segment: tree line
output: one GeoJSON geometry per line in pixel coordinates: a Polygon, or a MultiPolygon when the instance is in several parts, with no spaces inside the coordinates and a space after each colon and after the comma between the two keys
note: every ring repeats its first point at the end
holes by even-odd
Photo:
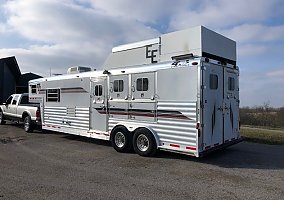
{"type": "Polygon", "coordinates": [[[269,103],[265,103],[261,106],[250,107],[246,107],[240,108],[240,116],[241,124],[244,125],[263,126],[275,128],[284,128],[284,107],[278,108],[274,108],[270,106],[269,107],[269,103]]]}

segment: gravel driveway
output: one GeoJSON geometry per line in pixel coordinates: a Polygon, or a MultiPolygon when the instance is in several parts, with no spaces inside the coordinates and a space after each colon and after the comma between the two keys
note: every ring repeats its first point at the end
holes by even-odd
{"type": "Polygon", "coordinates": [[[111,146],[109,142],[50,132],[44,134],[39,132],[26,134],[20,125],[0,125],[0,200],[5,199],[105,199],[227,199],[284,199],[284,146],[268,145],[244,142],[209,155],[203,159],[160,151],[156,157],[150,158],[141,157],[133,153],[124,154],[116,152],[111,146]]]}

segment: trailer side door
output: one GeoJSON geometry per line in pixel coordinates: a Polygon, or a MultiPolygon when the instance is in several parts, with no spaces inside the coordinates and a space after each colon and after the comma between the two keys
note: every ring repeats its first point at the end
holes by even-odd
{"type": "Polygon", "coordinates": [[[91,116],[90,125],[90,129],[93,130],[101,131],[106,132],[107,130],[107,117],[108,119],[107,110],[107,84],[106,77],[98,77],[100,78],[91,79],[91,104],[90,109],[91,107],[91,113],[90,118],[91,116]]]}
{"type": "Polygon", "coordinates": [[[131,76],[131,99],[129,105],[129,119],[133,120],[146,121],[152,121],[150,122],[156,121],[156,111],[155,90],[156,85],[155,80],[155,73],[153,72],[149,72],[145,73],[141,73],[133,74],[131,76]]]}
{"type": "Polygon", "coordinates": [[[109,114],[110,118],[123,119],[128,119],[128,110],[129,88],[129,76],[125,74],[121,75],[114,75],[109,77],[109,114]]]}

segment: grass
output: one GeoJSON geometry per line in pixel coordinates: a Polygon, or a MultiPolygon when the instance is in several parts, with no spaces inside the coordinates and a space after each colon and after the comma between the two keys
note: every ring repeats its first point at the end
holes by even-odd
{"type": "Polygon", "coordinates": [[[241,129],[241,135],[245,140],[253,142],[268,144],[280,145],[284,145],[284,129],[273,129],[260,127],[242,126],[241,129]]]}

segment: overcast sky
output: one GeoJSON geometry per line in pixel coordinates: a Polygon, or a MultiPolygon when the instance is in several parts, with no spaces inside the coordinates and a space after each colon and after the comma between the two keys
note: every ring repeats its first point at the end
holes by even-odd
{"type": "Polygon", "coordinates": [[[284,0],[240,0],[236,1],[222,0],[85,0],[18,0],[8,1],[0,0],[0,58],[15,55],[22,72],[33,72],[45,76],[49,76],[51,68],[52,73],[65,73],[68,67],[77,65],[88,66],[99,69],[113,46],[157,37],[161,34],[187,28],[198,25],[203,25],[232,39],[237,42],[237,62],[241,72],[240,81],[241,106],[247,106],[262,105],[265,101],[276,107],[284,106],[284,0]]]}

